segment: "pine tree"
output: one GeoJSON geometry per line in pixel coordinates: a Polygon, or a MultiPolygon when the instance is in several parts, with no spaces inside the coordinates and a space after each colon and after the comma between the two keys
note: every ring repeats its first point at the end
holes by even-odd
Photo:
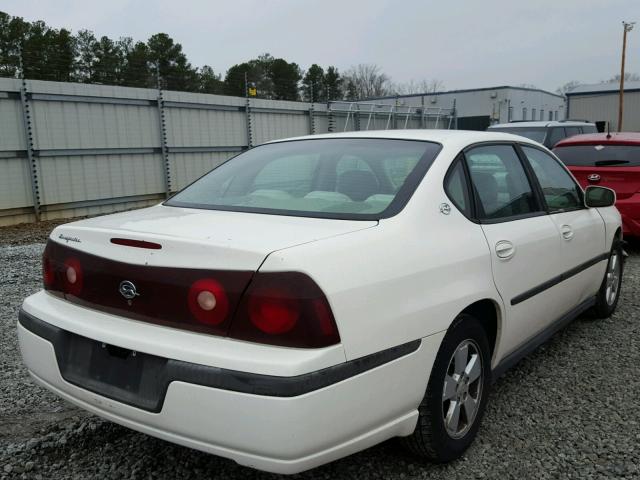
{"type": "Polygon", "coordinates": [[[327,101],[339,100],[343,99],[343,81],[339,73],[337,68],[333,66],[328,66],[324,79],[325,87],[325,96],[327,101]]]}
{"type": "Polygon", "coordinates": [[[304,100],[308,102],[317,102],[326,98],[325,91],[325,74],[323,68],[316,64],[312,64],[308,69],[302,81],[302,95],[304,100]]]}
{"type": "Polygon", "coordinates": [[[220,94],[224,93],[224,83],[221,78],[221,75],[215,73],[211,66],[205,65],[200,70],[198,73],[199,79],[199,91],[203,93],[216,94],[220,94]]]}

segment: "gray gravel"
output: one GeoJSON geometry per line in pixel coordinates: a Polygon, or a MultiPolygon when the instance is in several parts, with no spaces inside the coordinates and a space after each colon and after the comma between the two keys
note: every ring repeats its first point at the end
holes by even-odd
{"type": "MultiPolygon", "coordinates": [[[[392,441],[297,476],[306,479],[351,478],[490,478],[547,479],[640,478],[640,296],[640,250],[633,247],[626,266],[623,294],[617,313],[609,320],[579,319],[498,381],[494,387],[479,437],[463,459],[448,465],[434,465],[422,462],[405,453],[392,441]]],[[[22,227],[11,231],[0,229],[0,435],[0,478],[148,479],[217,478],[259,479],[276,477],[239,466],[230,461],[177,446],[134,432],[89,415],[58,399],[32,382],[21,364],[15,334],[15,322],[21,299],[40,288],[40,255],[44,244],[24,242],[42,241],[42,228],[22,227]]]]}

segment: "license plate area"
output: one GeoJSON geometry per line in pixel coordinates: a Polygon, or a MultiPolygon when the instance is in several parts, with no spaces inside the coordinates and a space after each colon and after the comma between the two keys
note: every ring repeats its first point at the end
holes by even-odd
{"type": "Polygon", "coordinates": [[[66,332],[65,345],[58,360],[62,376],[68,382],[101,395],[145,410],[160,411],[168,384],[167,373],[167,359],[107,344],[74,334],[66,332]]]}
{"type": "Polygon", "coordinates": [[[94,342],[89,362],[88,377],[96,382],[101,382],[110,386],[132,392],[138,392],[140,386],[145,360],[143,354],[138,355],[136,351],[129,350],[119,347],[102,343],[94,342]]]}

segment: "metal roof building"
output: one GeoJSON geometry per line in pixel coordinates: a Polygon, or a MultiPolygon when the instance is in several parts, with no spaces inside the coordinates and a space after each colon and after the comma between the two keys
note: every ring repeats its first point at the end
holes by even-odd
{"type": "MultiPolygon", "coordinates": [[[[595,121],[610,122],[610,129],[617,131],[618,127],[619,84],[615,83],[608,84],[582,85],[567,93],[567,116],[571,118],[577,118],[595,121]]],[[[623,131],[640,131],[640,81],[625,82],[624,94],[623,131]]]]}
{"type": "Polygon", "coordinates": [[[367,103],[395,104],[401,106],[411,106],[419,109],[440,107],[444,109],[456,108],[457,129],[484,130],[491,124],[520,120],[538,121],[543,120],[561,120],[565,118],[565,102],[564,97],[544,90],[534,88],[507,86],[497,86],[482,88],[444,91],[431,93],[402,95],[372,98],[365,101],[367,103]]]}

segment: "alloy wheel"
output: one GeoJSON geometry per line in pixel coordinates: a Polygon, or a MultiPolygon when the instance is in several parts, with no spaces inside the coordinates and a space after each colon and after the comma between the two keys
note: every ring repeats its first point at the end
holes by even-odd
{"type": "Polygon", "coordinates": [[[474,340],[468,339],[462,342],[455,351],[450,360],[444,382],[442,398],[442,412],[445,429],[451,438],[462,438],[472,426],[480,406],[484,377],[483,361],[480,349],[474,340]]]}
{"type": "Polygon", "coordinates": [[[606,283],[605,298],[609,306],[612,306],[615,302],[617,298],[619,289],[621,272],[621,267],[620,256],[617,251],[613,251],[610,257],[606,275],[606,283]]]}

